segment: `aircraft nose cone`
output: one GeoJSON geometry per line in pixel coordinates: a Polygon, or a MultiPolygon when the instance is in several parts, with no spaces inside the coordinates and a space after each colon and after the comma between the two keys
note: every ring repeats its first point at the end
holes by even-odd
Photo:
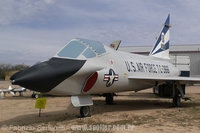
{"type": "Polygon", "coordinates": [[[52,81],[55,77],[56,79],[56,74],[52,69],[47,63],[43,63],[36,65],[29,68],[30,69],[25,70],[22,72],[18,74],[12,76],[16,76],[10,78],[12,83],[12,84],[16,84],[24,87],[35,91],[46,92],[50,91],[52,89],[51,86],[55,86],[54,83],[55,85],[54,81],[52,84],[52,81]]]}
{"type": "Polygon", "coordinates": [[[65,59],[53,58],[48,61],[35,65],[31,67],[26,70],[19,72],[13,75],[10,79],[12,84],[14,84],[19,85],[28,89],[40,92],[48,92],[64,80],[69,77],[76,73],[83,65],[86,62],[82,60],[75,60],[65,59]]]}

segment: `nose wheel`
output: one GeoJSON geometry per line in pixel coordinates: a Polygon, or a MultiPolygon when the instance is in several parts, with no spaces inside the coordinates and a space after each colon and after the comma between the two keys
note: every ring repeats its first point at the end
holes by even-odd
{"type": "Polygon", "coordinates": [[[88,106],[82,106],[80,109],[80,113],[81,117],[88,117],[90,113],[90,107],[88,106]]]}

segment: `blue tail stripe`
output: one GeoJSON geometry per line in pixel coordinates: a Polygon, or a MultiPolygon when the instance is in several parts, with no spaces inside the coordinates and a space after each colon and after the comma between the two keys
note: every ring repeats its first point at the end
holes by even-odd
{"type": "MultiPolygon", "coordinates": [[[[165,50],[169,49],[169,40],[165,45],[165,50]]],[[[156,54],[163,51],[164,51],[164,50],[160,48],[161,49],[159,49],[154,53],[152,54],[156,54]]]]}
{"type": "Polygon", "coordinates": [[[164,26],[162,31],[160,35],[159,36],[159,37],[152,51],[153,52],[160,42],[161,40],[161,35],[163,32],[165,35],[169,28],[170,27],[164,26]]]}
{"type": "Polygon", "coordinates": [[[162,33],[167,34],[165,33],[169,30],[170,26],[170,14],[169,14],[164,24],[164,26],[159,36],[155,45],[154,46],[152,51],[150,52],[153,53],[153,52],[156,48],[160,42],[161,40],[161,38],[162,34],[161,36],[162,33]]]}
{"type": "Polygon", "coordinates": [[[168,26],[170,26],[170,14],[169,14],[166,21],[165,20],[165,25],[168,26]]]}

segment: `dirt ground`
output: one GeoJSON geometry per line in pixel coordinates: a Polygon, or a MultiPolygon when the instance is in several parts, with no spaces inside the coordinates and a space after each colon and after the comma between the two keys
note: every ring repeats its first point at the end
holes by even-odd
{"type": "MultiPolygon", "coordinates": [[[[5,98],[0,100],[0,133],[7,133],[13,132],[18,133],[27,133],[31,132],[35,133],[40,132],[68,132],[73,133],[80,132],[89,133],[87,132],[108,133],[127,133],[131,132],[138,133],[144,132],[153,133],[169,133],[174,132],[178,133],[189,132],[195,133],[200,132],[200,86],[194,86],[186,88],[187,97],[191,97],[192,101],[182,101],[181,108],[172,108],[172,99],[164,98],[160,98],[152,93],[152,89],[145,90],[137,93],[133,92],[119,93],[114,99],[116,104],[112,105],[106,105],[103,97],[93,97],[94,105],[90,107],[91,117],[83,118],[79,118],[79,108],[71,106],[69,97],[46,97],[47,101],[46,108],[42,110],[41,116],[38,118],[38,109],[34,108],[36,99],[31,98],[32,92],[29,91],[25,92],[23,97],[13,96],[11,94],[7,94],[5,98]]],[[[0,81],[0,89],[9,87],[9,82],[4,82],[0,81]]]]}

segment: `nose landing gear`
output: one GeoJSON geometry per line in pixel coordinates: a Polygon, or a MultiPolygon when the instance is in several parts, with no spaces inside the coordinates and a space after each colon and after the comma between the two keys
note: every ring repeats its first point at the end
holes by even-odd
{"type": "Polygon", "coordinates": [[[80,109],[80,113],[81,117],[88,117],[90,113],[90,107],[88,106],[82,106],[80,109]]]}

